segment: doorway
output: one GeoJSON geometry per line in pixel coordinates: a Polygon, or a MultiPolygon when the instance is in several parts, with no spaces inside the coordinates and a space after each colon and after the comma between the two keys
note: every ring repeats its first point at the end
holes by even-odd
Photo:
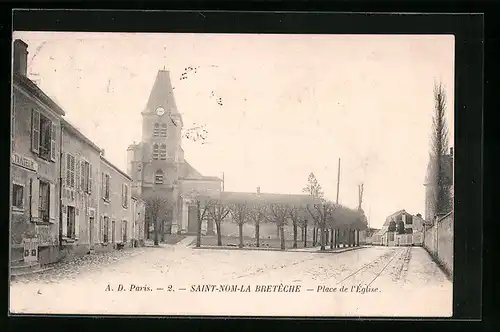
{"type": "Polygon", "coordinates": [[[93,233],[94,227],[94,217],[90,217],[89,220],[89,246],[91,250],[94,249],[94,231],[93,233]]]}

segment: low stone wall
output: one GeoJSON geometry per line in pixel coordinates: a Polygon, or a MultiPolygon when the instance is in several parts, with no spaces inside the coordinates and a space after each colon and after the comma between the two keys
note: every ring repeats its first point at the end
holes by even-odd
{"type": "Polygon", "coordinates": [[[454,238],[454,219],[453,212],[451,212],[439,219],[438,219],[434,225],[425,230],[424,239],[424,246],[430,254],[445,270],[451,277],[453,274],[454,238]]]}

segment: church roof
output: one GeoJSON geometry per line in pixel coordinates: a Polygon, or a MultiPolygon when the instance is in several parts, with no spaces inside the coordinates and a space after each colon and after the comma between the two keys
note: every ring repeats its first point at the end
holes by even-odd
{"type": "Polygon", "coordinates": [[[165,70],[159,70],[150,93],[145,112],[154,112],[160,105],[168,112],[173,115],[179,115],[176,104],[173,92],[173,88],[171,82],[169,71],[165,70]]]}
{"type": "Polygon", "coordinates": [[[223,191],[225,192],[221,192],[221,200],[225,201],[225,202],[234,204],[241,203],[266,204],[285,204],[296,205],[309,204],[314,203],[314,199],[311,195],[297,194],[286,194],[264,193],[233,192],[232,192],[223,191]]]}
{"type": "Polygon", "coordinates": [[[181,171],[179,177],[184,180],[201,180],[218,181],[222,181],[219,177],[211,176],[204,176],[192,166],[185,160],[183,164],[182,163],[181,171]]]}

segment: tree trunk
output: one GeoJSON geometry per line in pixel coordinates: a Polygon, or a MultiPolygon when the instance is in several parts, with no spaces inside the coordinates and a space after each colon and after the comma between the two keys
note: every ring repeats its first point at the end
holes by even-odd
{"type": "Polygon", "coordinates": [[[243,248],[243,223],[238,223],[239,233],[239,248],[243,248]]]}
{"type": "Polygon", "coordinates": [[[261,224],[257,223],[255,225],[255,231],[256,243],[256,247],[260,247],[260,225],[261,224]]]}
{"type": "Polygon", "coordinates": [[[304,227],[302,226],[300,227],[301,231],[301,241],[305,240],[304,239],[304,227]]]}
{"type": "Polygon", "coordinates": [[[165,240],[165,222],[166,221],[162,220],[160,226],[161,242],[164,242],[165,240]]]}
{"type": "Polygon", "coordinates": [[[284,227],[282,224],[279,228],[281,237],[280,235],[281,249],[284,250],[285,250],[285,242],[284,227]]]}
{"type": "Polygon", "coordinates": [[[297,223],[293,223],[293,235],[294,237],[293,248],[297,248],[297,231],[298,231],[297,227],[297,223]]]}
{"type": "Polygon", "coordinates": [[[335,229],[331,228],[330,233],[330,249],[333,249],[334,247],[334,230],[335,229]]]}
{"type": "Polygon", "coordinates": [[[199,201],[197,204],[197,232],[196,247],[198,247],[198,249],[201,245],[201,231],[202,221],[200,208],[201,208],[199,201]]]}
{"type": "Polygon", "coordinates": [[[316,238],[317,233],[316,230],[316,226],[314,226],[313,229],[313,247],[316,246],[316,241],[317,243],[316,238]]]}
{"type": "Polygon", "coordinates": [[[277,223],[277,239],[280,239],[280,227],[277,223]]]}
{"type": "Polygon", "coordinates": [[[305,224],[304,227],[304,247],[307,247],[307,224],[305,224]]]}
{"type": "Polygon", "coordinates": [[[220,220],[218,223],[216,220],[215,225],[216,223],[217,239],[217,244],[218,246],[222,246],[221,231],[221,224],[220,220]]]}
{"type": "Polygon", "coordinates": [[[155,221],[154,230],[154,245],[157,246],[159,245],[158,240],[158,230],[159,232],[158,227],[159,229],[158,220],[156,217],[155,221]]]}
{"type": "Polygon", "coordinates": [[[320,225],[320,250],[323,251],[325,250],[325,232],[324,225],[320,225]]]}

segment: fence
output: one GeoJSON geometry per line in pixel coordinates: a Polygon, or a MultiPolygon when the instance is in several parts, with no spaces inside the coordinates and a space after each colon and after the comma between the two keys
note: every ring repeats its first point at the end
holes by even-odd
{"type": "Polygon", "coordinates": [[[453,240],[454,218],[453,212],[451,212],[437,220],[433,226],[426,229],[424,235],[424,246],[426,249],[437,262],[440,263],[449,275],[453,276],[453,259],[454,245],[453,240]]]}

